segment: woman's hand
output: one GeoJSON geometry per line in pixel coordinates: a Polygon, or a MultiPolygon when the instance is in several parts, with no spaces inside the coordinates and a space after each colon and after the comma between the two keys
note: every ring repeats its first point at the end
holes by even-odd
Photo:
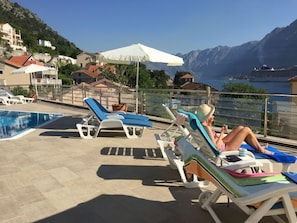
{"type": "Polygon", "coordinates": [[[211,127],[212,126],[212,122],[215,120],[211,117],[209,118],[205,121],[206,123],[206,125],[211,127]]]}
{"type": "Polygon", "coordinates": [[[228,126],[227,125],[223,125],[221,129],[221,134],[227,133],[228,129],[228,126]]]}

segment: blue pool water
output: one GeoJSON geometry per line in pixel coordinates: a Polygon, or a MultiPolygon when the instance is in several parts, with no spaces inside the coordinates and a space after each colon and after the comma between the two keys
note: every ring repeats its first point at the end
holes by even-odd
{"type": "Polygon", "coordinates": [[[16,138],[23,135],[31,130],[32,130],[37,127],[39,127],[62,116],[61,114],[53,114],[43,113],[29,112],[17,111],[1,110],[0,113],[0,140],[4,140],[16,138]]]}

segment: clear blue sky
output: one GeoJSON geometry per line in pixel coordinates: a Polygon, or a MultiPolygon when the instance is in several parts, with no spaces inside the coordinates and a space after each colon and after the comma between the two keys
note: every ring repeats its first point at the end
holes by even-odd
{"type": "Polygon", "coordinates": [[[202,50],[220,45],[227,46],[236,46],[246,42],[261,39],[275,28],[287,26],[297,19],[297,0],[175,0],[75,0],[11,0],[38,15],[47,25],[81,49],[91,53],[99,52],[129,45],[135,43],[139,43],[171,53],[187,53],[193,50],[202,50]]]}

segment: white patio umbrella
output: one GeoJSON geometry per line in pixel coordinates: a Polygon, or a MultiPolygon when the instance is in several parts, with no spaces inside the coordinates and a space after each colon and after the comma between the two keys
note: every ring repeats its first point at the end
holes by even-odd
{"type": "MultiPolygon", "coordinates": [[[[12,74],[18,74],[29,73],[30,75],[30,79],[31,79],[30,81],[32,85],[32,75],[33,73],[45,71],[53,69],[53,68],[48,67],[35,64],[31,64],[26,66],[25,66],[18,69],[13,70],[11,73],[12,74]]],[[[37,87],[35,83],[35,88],[36,94],[38,97],[37,87]]]]}
{"type": "Polygon", "coordinates": [[[32,73],[44,71],[52,69],[53,68],[48,67],[35,64],[30,64],[30,65],[22,67],[18,69],[12,71],[11,74],[15,74],[28,73],[32,73]]]}
{"type": "Polygon", "coordinates": [[[137,63],[136,86],[135,85],[136,91],[136,113],[138,113],[138,91],[139,85],[138,87],[139,73],[139,62],[151,62],[164,63],[170,66],[182,66],[184,63],[183,59],[180,57],[172,55],[138,43],[139,44],[133,44],[129,46],[116,49],[103,52],[100,53],[99,57],[99,61],[103,62],[119,64],[130,64],[132,61],[137,63]]]}

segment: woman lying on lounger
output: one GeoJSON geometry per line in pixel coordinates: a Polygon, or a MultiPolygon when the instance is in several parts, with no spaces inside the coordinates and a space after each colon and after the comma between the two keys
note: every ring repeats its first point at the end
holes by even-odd
{"type": "Polygon", "coordinates": [[[272,155],[274,153],[268,150],[267,151],[268,144],[262,145],[259,143],[256,137],[249,127],[239,126],[227,134],[225,135],[227,131],[226,126],[223,126],[219,134],[212,130],[212,124],[214,120],[214,115],[215,107],[210,104],[203,104],[198,107],[196,114],[198,118],[202,124],[205,128],[208,134],[213,142],[219,150],[224,151],[238,150],[244,141],[255,149],[260,153],[268,154],[272,155]]]}

